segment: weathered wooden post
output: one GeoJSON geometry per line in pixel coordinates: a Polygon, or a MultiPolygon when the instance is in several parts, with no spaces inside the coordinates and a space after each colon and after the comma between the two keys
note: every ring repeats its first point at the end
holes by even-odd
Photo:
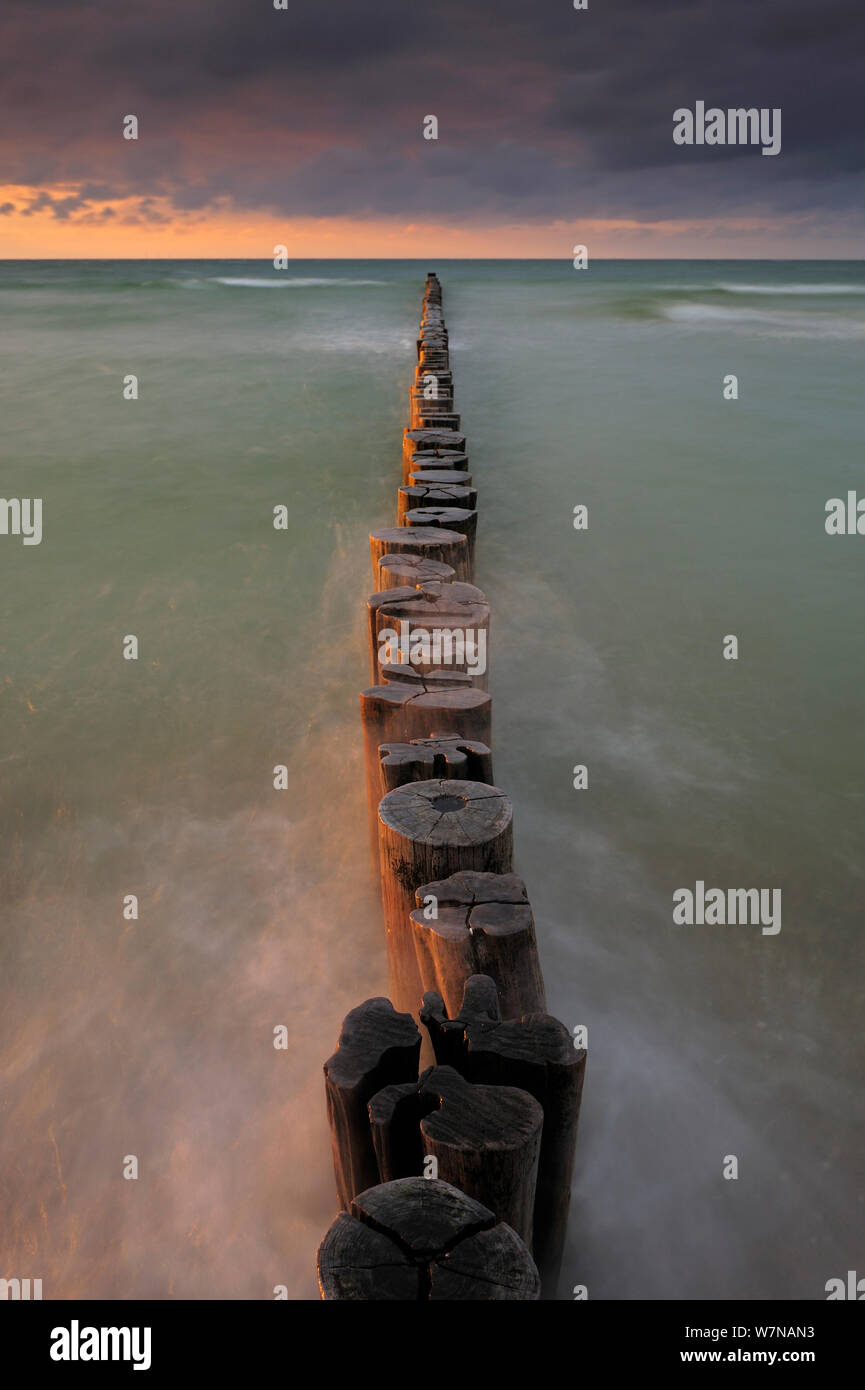
{"type": "Polygon", "coordinates": [[[454,485],[468,487],[472,487],[472,474],[466,470],[453,467],[444,467],[428,468],[424,466],[412,467],[407,486],[412,487],[430,484],[443,484],[447,486],[454,485]]]}
{"type": "Polygon", "coordinates": [[[387,1085],[416,1079],[422,1038],[412,1017],[396,1012],[388,998],[378,997],[368,1000],[350,1012],[343,1023],[336,1051],[324,1065],[326,1097],[338,1202],[343,1210],[347,1209],[353,1196],[379,1180],[375,1154],[370,1133],[367,1105],[372,1096],[387,1085]]]}
{"type": "Polygon", "coordinates": [[[466,436],[457,430],[445,428],[406,428],[403,437],[403,462],[404,466],[403,481],[407,481],[408,466],[414,456],[423,453],[434,454],[437,449],[452,453],[465,454],[466,436]]]}
{"type": "Polygon", "coordinates": [[[466,981],[475,974],[492,977],[498,989],[498,1003],[502,1019],[546,1012],[545,988],[538,955],[534,920],[523,880],[517,874],[497,874],[460,871],[444,881],[425,883],[416,890],[417,906],[411,914],[417,962],[424,992],[435,991],[442,997],[448,1017],[459,1017],[466,981]]]}
{"type": "Polygon", "coordinates": [[[397,654],[383,662],[379,662],[378,639],[378,625],[377,620],[379,610],[389,604],[414,595],[417,591],[415,586],[403,585],[403,586],[384,589],[370,595],[367,600],[368,636],[368,643],[370,666],[370,677],[374,685],[380,683],[380,665],[401,664],[397,654]]]}
{"type": "Polygon", "coordinates": [[[466,780],[493,785],[492,753],[486,744],[449,735],[433,735],[428,738],[414,740],[409,743],[391,742],[378,746],[381,772],[381,797],[397,787],[418,781],[436,778],[466,780]]]}
{"type": "Polygon", "coordinates": [[[370,1099],[368,1111],[380,1182],[421,1174],[425,1157],[435,1159],[435,1175],[487,1206],[500,1221],[506,1221],[531,1248],[541,1132],[544,1116],[540,1104],[525,1092],[509,1086],[473,1086],[451,1067],[434,1067],[427,1069],[419,1081],[387,1086],[370,1099]]]}
{"type": "Polygon", "coordinates": [[[437,669],[449,669],[470,674],[474,684],[485,690],[488,683],[488,646],[490,611],[482,591],[476,586],[459,582],[449,584],[433,581],[416,587],[386,590],[369,598],[371,672],[373,683],[379,683],[382,667],[405,663],[422,675],[437,669]]]}
{"type": "Polygon", "coordinates": [[[460,424],[460,418],[458,414],[448,413],[436,414],[432,411],[426,411],[417,417],[417,429],[422,430],[459,430],[460,424]]]}
{"type": "Polygon", "coordinates": [[[450,427],[458,429],[459,417],[454,414],[454,396],[452,387],[445,387],[437,373],[427,371],[422,374],[420,381],[410,388],[410,420],[412,428],[423,428],[425,420],[432,419],[437,425],[442,417],[447,417],[448,422],[457,421],[450,427]]]}
{"type": "Polygon", "coordinates": [[[401,483],[407,484],[412,473],[426,469],[435,468],[442,470],[467,471],[469,467],[468,455],[458,450],[439,447],[434,449],[415,452],[410,452],[408,458],[403,459],[401,483]]]}
{"type": "Polygon", "coordinates": [[[373,580],[373,585],[377,584],[379,562],[384,555],[394,553],[413,554],[423,559],[431,559],[448,564],[453,568],[458,579],[470,582],[470,550],[468,537],[459,529],[450,530],[436,523],[430,526],[403,526],[375,529],[370,534],[370,550],[373,580]]]}
{"type": "Polygon", "coordinates": [[[447,429],[459,431],[461,423],[461,417],[459,413],[447,412],[424,411],[418,413],[416,417],[416,429],[447,429]]]}
{"type": "Polygon", "coordinates": [[[513,845],[512,812],[509,800],[499,789],[484,784],[458,780],[431,780],[397,788],[384,797],[378,807],[380,868],[385,926],[390,972],[390,995],[397,1007],[418,1014],[422,991],[415,953],[411,914],[415,904],[415,889],[425,882],[446,878],[462,868],[499,873],[510,873],[513,845]]]}
{"type": "Polygon", "coordinates": [[[396,587],[413,587],[437,579],[446,583],[452,582],[456,577],[456,572],[452,566],[441,561],[431,559],[409,552],[394,552],[383,554],[378,562],[378,591],[396,587]]]}
{"type": "Polygon", "coordinates": [[[453,1301],[482,1300],[537,1301],[541,1284],[529,1250],[516,1233],[481,1204],[443,1181],[423,1178],[406,1178],[368,1189],[354,1198],[349,1213],[340,1213],[320,1244],[316,1261],[322,1300],[453,1301]]]}
{"type": "Polygon", "coordinates": [[[418,361],[411,390],[418,391],[432,388],[434,382],[434,390],[452,397],[454,390],[453,372],[448,368],[440,367],[434,370],[418,361]]]}
{"type": "Polygon", "coordinates": [[[477,489],[459,484],[449,482],[443,483],[412,483],[399,487],[398,496],[398,525],[405,525],[404,518],[407,512],[425,507],[453,507],[470,510],[476,509],[478,497],[477,489]]]}
{"type": "Polygon", "coordinates": [[[418,355],[417,371],[422,376],[431,373],[450,370],[449,355],[447,348],[436,347],[430,344],[423,344],[418,355]]]}
{"type": "Polygon", "coordinates": [[[548,1015],[534,1014],[519,1020],[500,1021],[495,984],[489,977],[475,976],[467,982],[463,1003],[456,1020],[449,1020],[439,993],[426,993],[420,1019],[429,1032],[438,1064],[453,1066],[473,1084],[512,1085],[531,1094],[545,1110],[534,1221],[534,1253],[549,1293],[555,1294],[567,1224],[580,1103],[586,1060],[585,1049],[576,1049],[566,1026],[548,1015]]]}
{"type": "Polygon", "coordinates": [[[424,507],[407,510],[401,520],[404,528],[420,528],[426,533],[431,529],[439,527],[465,535],[468,543],[467,565],[468,573],[466,577],[470,581],[474,572],[474,554],[478,512],[472,509],[453,507],[424,507]]]}
{"type": "Polygon", "coordinates": [[[386,743],[411,743],[415,740],[446,734],[492,746],[492,702],[489,694],[473,685],[466,672],[430,672],[422,677],[407,666],[390,666],[383,670],[384,684],[363,691],[360,697],[371,843],[374,864],[378,871],[378,806],[381,796],[379,746],[386,743]]]}

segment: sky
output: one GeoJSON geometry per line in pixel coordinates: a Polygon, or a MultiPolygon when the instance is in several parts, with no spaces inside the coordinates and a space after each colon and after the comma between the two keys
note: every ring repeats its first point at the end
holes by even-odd
{"type": "Polygon", "coordinates": [[[265,0],[4,0],[0,23],[0,257],[272,257],[279,244],[293,257],[571,257],[578,243],[597,256],[859,258],[865,244],[865,118],[861,96],[865,21],[863,0],[590,0],[578,11],[571,0],[288,0],[284,10],[265,0]],[[697,104],[781,109],[782,147],[777,157],[762,157],[759,147],[676,145],[673,112],[697,104]],[[124,117],[138,118],[138,140],[123,139],[124,117]],[[424,139],[425,116],[437,117],[438,139],[424,139]]]}

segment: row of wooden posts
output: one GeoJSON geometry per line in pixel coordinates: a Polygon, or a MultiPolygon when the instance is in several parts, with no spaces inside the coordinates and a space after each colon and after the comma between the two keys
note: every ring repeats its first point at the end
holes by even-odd
{"type": "Polygon", "coordinates": [[[395,526],[370,534],[373,594],[368,601],[371,686],[361,696],[371,841],[380,877],[389,971],[389,998],[368,999],[350,1012],[324,1071],[339,1213],[318,1249],[318,1275],[322,1299],[532,1299],[555,1297],[566,1230],[585,1057],[564,1025],[547,1014],[533,916],[523,880],[513,872],[512,806],[494,783],[491,720],[486,664],[466,657],[489,632],[489,604],[473,582],[478,499],[455,400],[439,278],[431,272],[426,282],[395,526]],[[448,635],[431,651],[423,642],[434,632],[448,635]]]}

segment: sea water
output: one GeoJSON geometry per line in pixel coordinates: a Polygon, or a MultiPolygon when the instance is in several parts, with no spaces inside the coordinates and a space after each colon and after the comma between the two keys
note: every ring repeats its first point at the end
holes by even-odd
{"type": "Polygon", "coordinates": [[[297,262],[281,273],[262,262],[6,262],[0,265],[3,497],[42,499],[42,542],[0,535],[0,873],[4,1121],[0,1134],[3,1277],[41,1277],[46,1297],[315,1298],[314,1248],[335,1213],[321,1069],[349,1007],[387,989],[383,937],[367,850],[357,693],[368,681],[364,626],[369,528],[392,523],[423,277],[433,267],[442,276],[456,390],[481,509],[476,578],[491,602],[496,781],[514,800],[516,859],[533,902],[551,1013],[588,1034],[588,1060],[562,1296],[583,1285],[591,1298],[823,1298],[826,1281],[862,1264],[863,742],[862,537],[826,535],[826,501],[865,487],[862,466],[863,263],[599,262],[297,262]],[[783,929],[674,923],[673,893],[700,884],[782,891],[783,929]],[[275,506],[288,507],[288,530],[273,529],[275,506]],[[278,764],[289,768],[288,791],[272,785],[278,764]],[[588,528],[574,530],[574,507],[587,507],[588,528]]]}

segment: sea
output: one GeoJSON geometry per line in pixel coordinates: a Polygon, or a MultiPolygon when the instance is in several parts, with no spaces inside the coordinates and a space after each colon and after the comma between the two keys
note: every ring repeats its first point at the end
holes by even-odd
{"type": "Polygon", "coordinates": [[[480,506],[476,578],[490,602],[495,781],[513,799],[516,861],[532,900],[550,1008],[589,1052],[561,1299],[824,1300],[826,1281],[865,1268],[863,1125],[864,536],[827,534],[827,502],[863,495],[865,263],[770,261],[430,261],[121,261],[0,262],[0,493],[43,501],[41,543],[0,534],[0,1031],[4,1096],[0,1143],[0,1276],[42,1278],[44,1299],[316,1299],[315,1248],[336,1213],[321,1072],[349,1008],[387,989],[382,925],[367,843],[357,692],[369,683],[364,631],[369,529],[393,523],[424,273],[442,277],[456,392],[480,506]],[[674,894],[711,888],[781,890],[779,928],[675,922],[674,894]]]}

